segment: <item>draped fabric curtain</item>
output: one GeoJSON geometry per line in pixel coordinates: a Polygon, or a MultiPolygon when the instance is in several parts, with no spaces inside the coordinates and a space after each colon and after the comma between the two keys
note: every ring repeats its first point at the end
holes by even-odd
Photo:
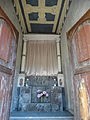
{"type": "Polygon", "coordinates": [[[32,40],[28,41],[27,42],[27,47],[26,62],[26,67],[25,69],[26,75],[30,76],[29,75],[47,76],[47,75],[51,76],[52,75],[56,75],[58,72],[57,58],[56,45],[56,41],[52,40],[54,41],[50,40],[37,40],[31,41],[32,40]]]}

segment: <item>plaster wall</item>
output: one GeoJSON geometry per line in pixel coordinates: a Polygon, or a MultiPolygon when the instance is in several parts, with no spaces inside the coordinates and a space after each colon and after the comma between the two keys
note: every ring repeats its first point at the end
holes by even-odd
{"type": "Polygon", "coordinates": [[[89,8],[90,10],[90,0],[72,0],[71,7],[70,5],[69,11],[67,15],[67,16],[66,20],[62,29],[61,36],[61,44],[62,60],[62,67],[64,75],[65,80],[65,84],[66,98],[66,105],[67,109],[73,112],[74,110],[74,105],[73,101],[74,97],[73,84],[73,80],[72,82],[73,77],[71,65],[69,59],[69,53],[68,49],[67,36],[66,34],[73,26],[87,11],[89,8]]]}
{"type": "Polygon", "coordinates": [[[19,22],[16,16],[12,2],[12,0],[7,0],[9,1],[5,0],[0,0],[0,6],[9,18],[10,19],[12,23],[15,27],[19,33],[18,43],[17,50],[17,56],[16,63],[15,72],[15,76],[13,82],[14,86],[13,87],[13,94],[11,95],[13,95],[12,99],[13,97],[12,102],[13,107],[15,103],[13,103],[13,99],[15,99],[15,97],[14,97],[16,93],[16,88],[15,90],[17,83],[17,79],[20,68],[21,55],[22,45],[22,35],[21,28],[19,24],[19,22]]]}

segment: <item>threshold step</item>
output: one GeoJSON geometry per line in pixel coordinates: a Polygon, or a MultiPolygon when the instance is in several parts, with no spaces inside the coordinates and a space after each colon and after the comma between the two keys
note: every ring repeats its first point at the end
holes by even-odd
{"type": "Polygon", "coordinates": [[[10,120],[75,120],[71,117],[11,117],[10,120]]]}
{"type": "Polygon", "coordinates": [[[74,120],[73,117],[74,116],[70,113],[66,111],[62,112],[50,112],[46,113],[42,112],[13,112],[11,115],[9,120],[74,120]]]}

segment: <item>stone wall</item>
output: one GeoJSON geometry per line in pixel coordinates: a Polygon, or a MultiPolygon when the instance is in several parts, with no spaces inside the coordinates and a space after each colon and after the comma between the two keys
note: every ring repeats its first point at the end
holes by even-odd
{"type": "MultiPolygon", "coordinates": [[[[72,2],[68,13],[67,16],[65,23],[62,30],[61,37],[61,43],[62,59],[62,66],[64,74],[65,81],[65,85],[66,101],[67,109],[70,111],[75,112],[74,109],[76,107],[76,103],[74,106],[74,94],[73,79],[73,69],[72,69],[69,57],[70,53],[69,55],[68,45],[67,38],[67,33],[80,18],[86,13],[89,8],[90,10],[90,1],[88,0],[72,0],[72,2]]],[[[75,113],[76,117],[78,116],[75,113]]],[[[75,119],[78,120],[78,118],[75,119]]]]}

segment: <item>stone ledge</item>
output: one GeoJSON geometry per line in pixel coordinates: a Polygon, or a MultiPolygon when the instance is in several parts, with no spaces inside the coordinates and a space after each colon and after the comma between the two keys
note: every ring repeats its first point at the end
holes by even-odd
{"type": "Polygon", "coordinates": [[[73,117],[20,117],[22,118],[18,117],[12,117],[8,120],[74,120],[73,117]]]}

